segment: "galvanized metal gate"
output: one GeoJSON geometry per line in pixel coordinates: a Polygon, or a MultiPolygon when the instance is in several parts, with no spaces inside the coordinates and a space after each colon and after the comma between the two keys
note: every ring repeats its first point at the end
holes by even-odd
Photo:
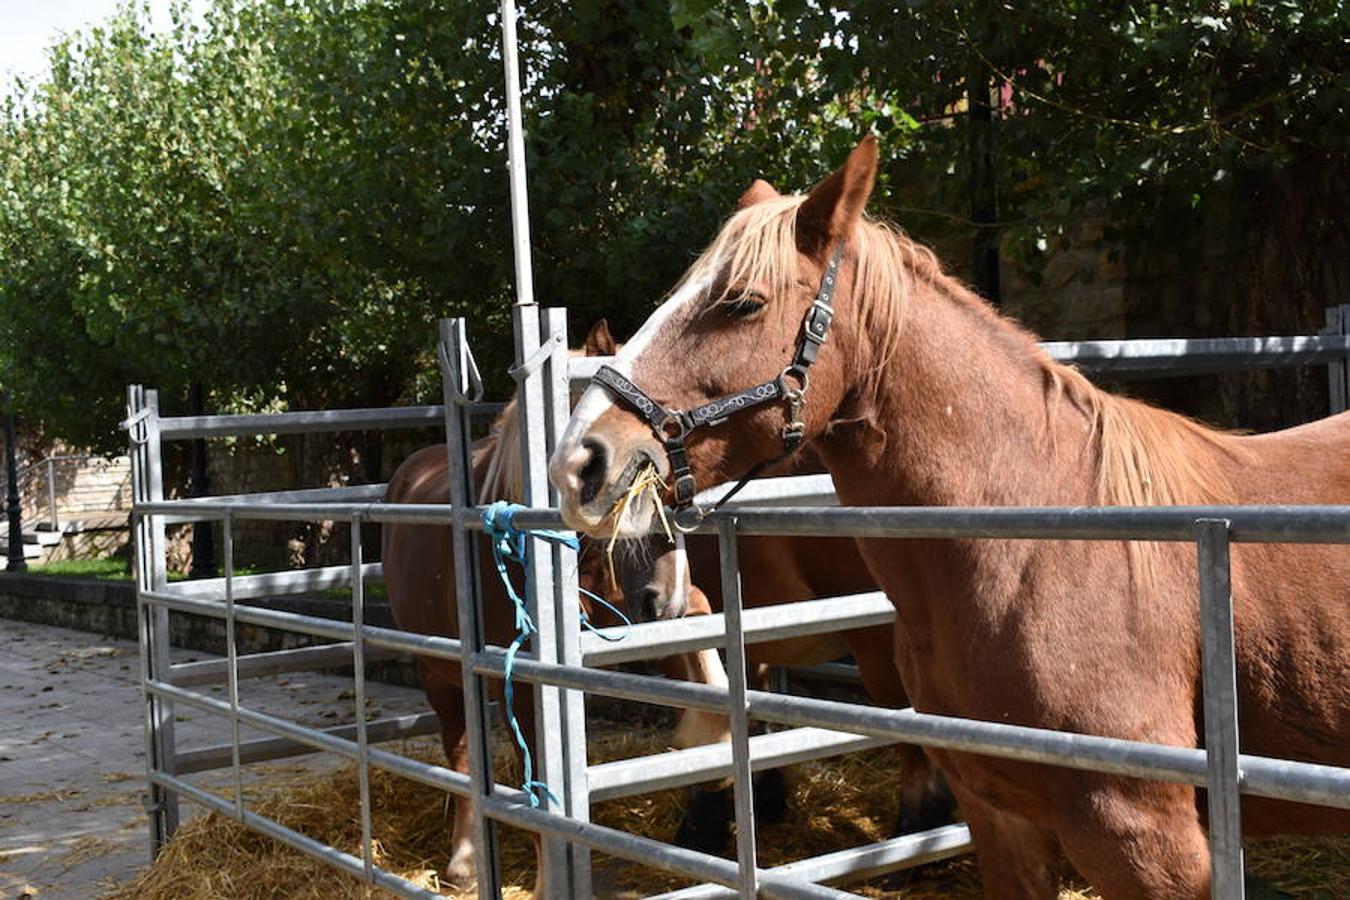
{"type": "MultiPolygon", "coordinates": [[[[750,772],[899,741],[1208,787],[1215,898],[1243,896],[1238,793],[1350,808],[1350,770],[1238,754],[1229,561],[1231,542],[1350,542],[1350,507],[1006,509],[773,508],[771,504],[817,502],[833,494],[827,478],[781,480],[752,487],[740,507],[712,517],[704,526],[720,539],[725,615],[636,626],[617,645],[580,632],[574,561],[567,549],[533,540],[526,580],[527,598],[540,632],[528,657],[516,660],[515,677],[533,685],[540,717],[536,753],[552,796],[533,809],[520,790],[493,782],[484,677],[501,677],[505,653],[482,639],[474,532],[483,527],[470,482],[469,434],[471,417],[499,408],[484,402],[462,320],[446,320],[438,335],[445,400],[441,406],[233,416],[160,417],[155,391],[130,387],[127,424],[133,462],[139,625],[152,845],[160,848],[178,826],[180,797],[213,809],[382,888],[410,897],[436,896],[377,867],[373,862],[368,773],[372,766],[473,800],[480,897],[499,896],[495,826],[506,824],[542,834],[547,882],[554,897],[591,896],[589,851],[596,850],[707,882],[669,897],[851,897],[820,882],[868,876],[966,851],[970,835],[960,824],[767,869],[758,867],[750,772]],[[742,612],[735,540],[742,534],[1185,541],[1197,546],[1203,641],[1206,750],[1171,747],[755,691],[746,682],[745,645],[751,642],[890,622],[894,611],[879,592],[742,612]],[[416,427],[444,423],[451,471],[450,505],[385,505],[380,485],[165,501],[160,460],[163,441],[263,434],[416,427]],[[373,627],[364,621],[364,585],[383,571],[361,557],[360,525],[393,521],[451,526],[459,597],[459,640],[373,627]],[[456,660],[462,667],[472,766],[468,776],[397,755],[379,743],[436,730],[434,714],[366,721],[364,701],[366,664],[394,652],[456,660]],[[246,808],[241,771],[249,763],[312,751],[334,752],[360,767],[361,856],[324,845],[246,808]],[[590,803],[729,775],[734,781],[738,852],[733,862],[590,823],[590,803]],[[591,766],[586,758],[585,693],[730,714],[732,743],[591,766]],[[348,522],[352,533],[350,565],[256,575],[234,574],[234,524],[258,519],[348,522]],[[246,677],[352,663],[357,722],[344,728],[313,729],[240,703],[239,682],[246,677]],[[225,575],[220,578],[170,584],[166,577],[164,535],[168,523],[205,520],[222,524],[225,575]],[[714,647],[725,652],[730,685],[721,688],[598,669],[599,665],[714,647]],[[173,665],[169,659],[170,612],[223,619],[228,647],[225,660],[173,665]],[[252,599],[333,587],[352,589],[351,623],[251,606],[252,599]],[[179,753],[172,725],[179,706],[227,718],[235,739],[224,745],[179,753]],[[332,642],[318,647],[241,656],[234,635],[240,623],[297,632],[332,642]],[[233,772],[233,795],[223,798],[189,781],[193,773],[220,769],[233,772]],[[751,718],[792,727],[751,738],[751,718]],[[225,684],[225,700],[191,688],[212,682],[225,684]],[[268,733],[270,738],[240,742],[241,725],[268,733]]],[[[561,527],[545,475],[546,457],[568,416],[569,387],[584,383],[602,360],[568,360],[564,311],[538,308],[533,299],[512,3],[502,11],[518,300],[514,312],[517,378],[522,406],[526,503],[534,509],[516,516],[522,527],[561,527]]],[[[1053,357],[1123,376],[1297,365],[1328,365],[1333,411],[1345,408],[1350,308],[1328,312],[1328,328],[1318,336],[1197,341],[1109,341],[1046,345],[1053,357]]]]}

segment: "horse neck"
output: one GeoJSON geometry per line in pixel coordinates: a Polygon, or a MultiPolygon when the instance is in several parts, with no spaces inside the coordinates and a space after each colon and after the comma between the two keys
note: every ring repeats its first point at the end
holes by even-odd
{"type": "MultiPolygon", "coordinates": [[[[834,476],[844,502],[896,505],[1014,505],[1096,503],[1097,469],[1092,454],[1083,452],[1097,424],[1090,406],[1051,396],[1060,392],[1053,380],[1067,376],[1075,390],[1096,391],[1075,374],[1045,361],[1029,337],[1009,321],[999,317],[954,282],[944,277],[934,280],[915,279],[906,306],[898,343],[878,380],[861,371],[847,373],[853,385],[875,382],[875,388],[858,388],[844,402],[828,435],[819,443],[822,457],[834,476]]],[[[840,343],[848,359],[877,358],[877,353],[854,353],[840,343]]]]}

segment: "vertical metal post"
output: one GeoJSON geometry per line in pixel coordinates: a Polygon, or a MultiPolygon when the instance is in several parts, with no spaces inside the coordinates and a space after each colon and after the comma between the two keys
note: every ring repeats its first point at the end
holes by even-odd
{"type": "MultiPolygon", "coordinates": [[[[546,414],[543,365],[548,359],[540,355],[540,319],[538,306],[518,304],[513,308],[516,360],[512,373],[518,382],[517,398],[520,408],[523,494],[519,501],[536,508],[548,505],[546,414]]],[[[553,590],[553,555],[547,543],[531,540],[525,567],[524,599],[539,632],[531,647],[534,655],[543,662],[558,662],[558,625],[553,590]]],[[[539,684],[533,687],[536,721],[535,756],[539,764],[538,779],[550,787],[540,801],[547,808],[554,807],[553,798],[564,792],[563,727],[559,687],[539,684]]],[[[545,896],[552,896],[570,882],[568,844],[555,836],[541,836],[541,888],[545,896]]]]}
{"type": "Polygon", "coordinates": [[[361,851],[366,883],[371,884],[375,881],[373,856],[366,703],[364,628],[364,584],[362,575],[361,516],[356,514],[351,517],[350,526],[353,635],[353,653],[355,721],[358,747],[358,761],[359,814],[362,840],[361,851]]]}
{"type": "Polygon", "coordinates": [[[233,515],[227,512],[222,521],[226,617],[226,635],[231,734],[231,760],[236,818],[243,821],[242,777],[240,751],[239,697],[234,589],[234,564],[233,515]]]}
{"type": "Polygon", "coordinates": [[[749,741],[749,726],[747,692],[747,670],[742,619],[741,579],[739,569],[735,518],[729,516],[718,521],[718,532],[724,614],[729,703],[729,718],[733,764],[734,801],[737,830],[736,844],[740,870],[739,893],[746,900],[754,900],[758,891],[757,853],[753,803],[753,788],[749,741]]]}
{"type": "Polygon", "coordinates": [[[6,408],[3,414],[5,446],[7,522],[8,526],[6,571],[23,572],[27,569],[23,543],[21,501],[18,483],[15,413],[11,407],[12,397],[7,391],[2,399],[6,408]]]}
{"type": "MultiPolygon", "coordinates": [[[[147,775],[156,771],[175,775],[174,709],[172,702],[144,690],[148,679],[167,679],[170,671],[168,610],[146,600],[143,592],[161,590],[167,581],[164,547],[164,527],[161,517],[150,515],[134,515],[136,558],[138,633],[145,718],[147,775]]],[[[158,401],[157,392],[134,384],[128,390],[128,418],[131,448],[134,503],[157,502],[163,499],[158,401]]],[[[155,784],[147,777],[149,791],[145,806],[149,815],[152,858],[172,836],[179,823],[178,795],[155,784]]]]}
{"type": "MultiPolygon", "coordinates": [[[[585,692],[564,688],[560,692],[560,710],[562,726],[563,781],[561,797],[566,816],[578,821],[589,821],[589,800],[587,774],[585,692]]],[[[555,342],[543,371],[547,449],[551,455],[570,416],[571,399],[568,376],[570,357],[568,349],[566,309],[549,307],[541,312],[544,337],[555,342]]],[[[581,610],[577,581],[577,553],[553,543],[553,598],[555,613],[557,662],[579,668],[582,664],[580,644],[581,610]]],[[[569,846],[571,884],[566,896],[583,900],[592,896],[590,849],[578,844],[569,846]]],[[[547,505],[557,507],[557,491],[550,486],[547,505]]]]}
{"type": "Polygon", "coordinates": [[[1202,650],[1202,678],[1207,766],[1207,794],[1212,877],[1211,895],[1216,900],[1240,900],[1244,897],[1243,856],[1241,832],[1238,754],[1239,750],[1233,608],[1231,592],[1228,520],[1201,519],[1196,522],[1202,650]]]}
{"type": "MultiPolygon", "coordinates": [[[[1332,415],[1345,411],[1350,407],[1350,360],[1341,360],[1328,363],[1329,393],[1329,408],[1332,415]]],[[[1326,326],[1318,333],[1331,336],[1350,335],[1350,303],[1325,308],[1326,326]]]]}
{"type": "Polygon", "coordinates": [[[516,304],[530,307],[535,303],[533,287],[527,184],[516,26],[517,15],[514,0],[501,0],[501,13],[506,102],[507,106],[509,190],[511,199],[513,246],[516,281],[516,304]]]}
{"type": "Polygon", "coordinates": [[[57,507],[57,498],[55,474],[55,459],[48,457],[45,462],[50,526],[53,532],[59,533],[60,529],[57,507]]]}
{"type": "MultiPolygon", "coordinates": [[[[503,62],[507,110],[509,186],[512,216],[512,241],[516,281],[516,302],[514,314],[515,370],[519,379],[519,400],[521,404],[524,470],[524,503],[534,506],[546,505],[548,496],[543,375],[535,366],[539,347],[539,313],[534,299],[528,201],[515,4],[513,0],[501,0],[503,62]]],[[[564,791],[565,766],[559,688],[540,684],[533,689],[536,706],[536,754],[540,764],[540,781],[564,791]]],[[[554,597],[541,588],[552,583],[554,553],[542,550],[536,541],[526,566],[526,601],[540,633],[534,650],[540,660],[556,662],[558,650],[554,597]]],[[[554,836],[544,835],[542,839],[541,884],[546,897],[571,884],[569,846],[554,836]]],[[[553,805],[546,792],[544,802],[553,805]]]]}
{"type": "MultiPolygon", "coordinates": [[[[474,494],[469,424],[470,376],[469,354],[464,319],[447,319],[440,322],[439,350],[442,374],[451,503],[457,513],[451,527],[455,572],[459,633],[463,651],[462,666],[466,736],[470,760],[470,782],[475,798],[489,795],[493,788],[490,715],[482,677],[474,670],[473,658],[484,646],[477,548],[458,514],[473,505],[474,494]]],[[[500,897],[500,874],[495,824],[483,814],[481,803],[474,801],[471,819],[479,897],[488,900],[500,897]]]]}

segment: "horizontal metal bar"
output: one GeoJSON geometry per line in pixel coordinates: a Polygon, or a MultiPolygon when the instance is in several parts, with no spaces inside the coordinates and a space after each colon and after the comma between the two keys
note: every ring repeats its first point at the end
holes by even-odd
{"type": "MultiPolygon", "coordinates": [[[[237,657],[237,674],[239,678],[255,678],[290,672],[349,666],[353,664],[353,641],[304,647],[242,655],[237,657]]],[[[228,676],[229,660],[222,658],[172,665],[167,679],[176,686],[183,687],[224,682],[228,676]]],[[[401,658],[403,654],[393,650],[367,650],[364,658],[367,663],[401,658]]]]}
{"type": "MultiPolygon", "coordinates": [[[[973,849],[967,825],[956,824],[831,853],[768,869],[768,873],[818,882],[868,879],[894,871],[939,861],[967,853],[973,849]]],[[[707,884],[656,895],[647,900],[720,900],[736,897],[735,892],[716,885],[707,884]]]]}
{"type": "MultiPolygon", "coordinates": [[[[1225,518],[1232,523],[1230,539],[1235,542],[1284,543],[1350,543],[1350,505],[1250,505],[1244,506],[1110,507],[845,507],[738,508],[734,511],[740,534],[762,534],[914,538],[969,538],[1192,541],[1196,519],[1225,518]]],[[[419,504],[288,504],[266,509],[203,503],[202,507],[248,519],[323,520],[360,515],[368,521],[405,521],[447,525],[455,517],[471,528],[483,528],[479,508],[456,511],[447,505],[419,504]]],[[[566,528],[556,509],[525,509],[515,514],[514,523],[523,528],[566,528]]],[[[140,503],[138,511],[147,515],[175,512],[173,502],[140,503]]],[[[719,518],[731,512],[711,514],[698,531],[712,533],[719,518]]]]}
{"type": "MultiPolygon", "coordinates": [[[[798,726],[810,725],[901,739],[910,743],[1140,778],[1204,786],[1207,772],[1206,756],[1202,750],[952,717],[917,713],[911,709],[895,710],[752,690],[749,697],[750,715],[763,720],[798,726]]],[[[1244,794],[1350,809],[1350,769],[1242,754],[1239,759],[1244,794]]]]}
{"type": "MultiPolygon", "coordinates": [[[[250,606],[235,606],[235,620],[244,623],[342,641],[354,641],[354,629],[351,623],[342,621],[250,606]]],[[[455,661],[460,659],[461,645],[457,639],[412,633],[374,626],[363,626],[361,630],[367,645],[455,661]]],[[[139,597],[153,604],[181,612],[223,619],[227,616],[224,603],[182,597],[155,591],[142,591],[139,597]]]]}
{"type": "MultiPolygon", "coordinates": [[[[333,866],[361,880],[365,877],[364,862],[359,858],[345,853],[286,827],[270,819],[247,810],[236,810],[234,803],[200,788],[185,780],[154,770],[149,777],[154,784],[188,798],[198,804],[236,821],[240,821],[251,829],[271,837],[322,862],[333,866]]],[[[376,867],[374,871],[374,880],[376,885],[401,896],[423,900],[441,900],[442,895],[425,889],[376,867]]]]}
{"type": "MultiPolygon", "coordinates": [[[[600,669],[576,668],[517,656],[513,665],[513,677],[519,680],[575,689],[617,698],[697,710],[725,713],[727,709],[727,693],[725,689],[702,684],[600,669]]],[[[504,650],[491,647],[473,655],[473,667],[479,674],[500,676],[504,669],[504,650]]]]}
{"type": "MultiPolygon", "coordinates": [[[[895,710],[751,690],[748,695],[750,715],[761,720],[796,726],[811,726],[896,739],[908,743],[1129,776],[1202,786],[1206,777],[1206,757],[1202,750],[915,712],[911,709],[895,710]]],[[[725,688],[612,671],[580,669],[517,658],[514,673],[519,680],[551,684],[625,699],[720,712],[727,711],[728,695],[725,688]]],[[[1254,756],[1241,755],[1242,793],[1340,808],[1350,808],[1350,769],[1254,756]]],[[[474,669],[486,675],[502,672],[504,654],[496,648],[474,655],[474,669]]]]}
{"type": "Polygon", "coordinates": [[[166,682],[149,679],[144,682],[145,690],[152,694],[170,699],[209,713],[215,714],[227,719],[236,714],[242,724],[283,737],[321,752],[330,752],[353,760],[357,758],[356,744],[320,730],[302,726],[290,721],[242,706],[232,709],[230,703],[204,694],[176,687],[166,682]]]}
{"type": "Polygon", "coordinates": [[[181,498],[175,501],[187,507],[215,502],[246,503],[265,505],[287,502],[340,502],[377,501],[383,498],[388,488],[387,484],[350,485],[330,487],[257,492],[181,498]]]}
{"type": "MultiPolygon", "coordinates": [[[[746,643],[758,643],[814,634],[840,632],[892,623],[895,615],[894,606],[883,592],[870,592],[860,594],[745,609],[743,619],[746,643]]],[[[726,637],[723,614],[715,614],[608,628],[583,634],[581,646],[584,664],[588,666],[604,666],[644,659],[660,658],[722,645],[726,637]]]]}
{"type": "MultiPolygon", "coordinates": [[[[752,716],[791,725],[821,727],[903,740],[911,743],[1201,786],[1206,772],[1204,751],[917,713],[910,710],[889,710],[754,691],[749,693],[752,716]]],[[[521,680],[547,683],[626,699],[721,712],[727,709],[727,691],[722,688],[617,672],[579,669],[518,657],[514,672],[521,680]]],[[[1240,759],[1243,793],[1350,809],[1350,769],[1244,755],[1240,759]]],[[[245,607],[235,612],[238,620],[344,640],[353,640],[352,626],[316,618],[245,607]]],[[[368,627],[363,630],[369,643],[453,659],[460,653],[459,641],[368,627]]],[[[224,617],[223,606],[142,592],[143,597],[166,607],[224,617]]],[[[496,647],[474,655],[475,671],[498,676],[504,669],[504,652],[496,647]]],[[[151,683],[182,700],[181,694],[206,700],[227,711],[229,705],[160,683],[151,683]]],[[[289,730],[280,735],[306,741],[289,730]]],[[[319,744],[321,750],[343,745],[319,744]]]]}
{"type": "MultiPolygon", "coordinates": [[[[351,587],[352,581],[350,564],[249,575],[238,575],[233,578],[232,591],[236,601],[256,598],[298,594],[351,587]]],[[[222,576],[171,582],[162,590],[171,595],[187,598],[215,598],[224,596],[225,580],[222,576]]],[[[382,563],[369,563],[362,566],[362,578],[369,583],[383,581],[382,563]]]]}
{"type": "MultiPolygon", "coordinates": [[[[1339,335],[1297,335],[1256,337],[1152,339],[1044,342],[1040,346],[1055,360],[1076,365],[1088,372],[1117,375],[1162,375],[1249,369],[1261,369],[1315,365],[1350,358],[1350,337],[1339,335]]],[[[575,357],[569,361],[568,380],[573,391],[586,388],[600,366],[613,364],[613,357],[575,357]]]]}
{"type": "MultiPolygon", "coordinates": [[[[1257,505],[1247,506],[967,508],[952,507],[742,508],[734,512],[740,534],[756,534],[912,538],[964,538],[1193,541],[1197,519],[1220,518],[1231,521],[1231,541],[1255,543],[1350,543],[1350,505],[1296,506],[1257,505]]],[[[517,514],[516,523],[534,527],[530,516],[517,514]]],[[[701,530],[706,530],[719,518],[730,513],[712,514],[701,530]]]]}
{"type": "MultiPolygon", "coordinates": [[[[440,729],[439,717],[429,712],[374,720],[367,723],[368,740],[374,743],[403,739],[439,733],[440,729]]],[[[242,765],[306,755],[317,751],[309,746],[287,738],[274,737],[239,742],[239,760],[242,765]]],[[[173,769],[179,774],[189,774],[232,766],[232,744],[220,744],[176,754],[173,769]]],[[[355,738],[357,730],[354,724],[321,729],[324,733],[347,739],[355,738]]]]}
{"type": "MultiPolygon", "coordinates": [[[[587,775],[591,801],[598,802],[728,777],[732,774],[731,744],[719,743],[621,760],[590,766],[587,775]]],[[[754,772],[893,744],[894,740],[815,728],[797,728],[753,736],[749,741],[752,753],[751,767],[754,772]]]]}
{"type": "Polygon", "coordinates": [[[1350,337],[1315,335],[1189,339],[1145,339],[1089,341],[1045,342],[1040,346],[1054,359],[1073,364],[1087,372],[1100,375],[1166,377],[1233,371],[1320,365],[1350,357],[1350,337]]]}
{"type": "MultiPolygon", "coordinates": [[[[444,407],[440,405],[378,408],[360,408],[256,414],[188,416],[160,418],[159,423],[161,437],[166,440],[244,436],[430,427],[441,426],[444,420],[444,407]]],[[[473,414],[486,416],[499,414],[504,405],[499,403],[473,404],[473,414]]]]}
{"type": "MultiPolygon", "coordinates": [[[[325,521],[348,520],[357,515],[367,522],[396,522],[443,526],[450,526],[457,513],[449,504],[398,504],[335,502],[331,503],[293,502],[266,504],[224,501],[213,498],[205,498],[188,504],[185,500],[156,501],[140,503],[134,508],[138,514],[161,516],[172,522],[176,516],[184,522],[218,517],[228,513],[236,520],[325,521]]],[[[482,528],[481,511],[477,508],[471,508],[460,515],[472,527],[482,528]]]]}
{"type": "MultiPolygon", "coordinates": [[[[749,482],[728,505],[728,509],[751,505],[774,506],[789,504],[794,505],[838,505],[833,479],[827,474],[757,478],[749,482]]],[[[707,507],[715,504],[735,485],[728,483],[710,488],[697,494],[694,501],[699,507],[707,507]]]]}
{"type": "MultiPolygon", "coordinates": [[[[653,868],[724,885],[735,885],[738,875],[737,865],[728,860],[603,826],[550,813],[521,804],[506,801],[495,795],[482,801],[483,812],[499,822],[542,834],[550,835],[653,868]]],[[[761,881],[761,896],[784,900],[852,900],[853,895],[830,888],[805,882],[797,882],[765,874],[761,881]]]]}

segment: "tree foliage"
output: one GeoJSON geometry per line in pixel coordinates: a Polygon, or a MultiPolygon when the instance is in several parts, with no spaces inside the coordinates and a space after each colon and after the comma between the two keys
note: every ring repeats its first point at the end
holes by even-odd
{"type": "MultiPolygon", "coordinates": [[[[475,0],[217,0],[199,25],[180,11],[167,34],[151,33],[138,7],[52,47],[50,78],[11,90],[0,131],[0,365],[20,409],[70,441],[114,446],[124,383],[150,381],[175,398],[199,380],[221,405],[240,407],[276,400],[301,406],[390,403],[429,393],[434,319],[467,314],[490,369],[505,362],[512,275],[496,3],[475,0]]],[[[1030,268],[1088,203],[1109,204],[1122,233],[1138,243],[1159,242],[1215,189],[1307,160],[1343,165],[1348,13],[1340,2],[1041,2],[1013,4],[944,0],[828,6],[809,0],[739,3],[713,0],[535,0],[521,4],[538,300],[570,307],[574,329],[607,314],[622,333],[641,319],[709,235],[741,187],[757,174],[796,188],[821,175],[866,129],[881,133],[888,152],[879,206],[923,237],[967,232],[971,171],[965,104],[972,83],[993,90],[997,108],[999,222],[1006,254],[1030,268]]]]}

